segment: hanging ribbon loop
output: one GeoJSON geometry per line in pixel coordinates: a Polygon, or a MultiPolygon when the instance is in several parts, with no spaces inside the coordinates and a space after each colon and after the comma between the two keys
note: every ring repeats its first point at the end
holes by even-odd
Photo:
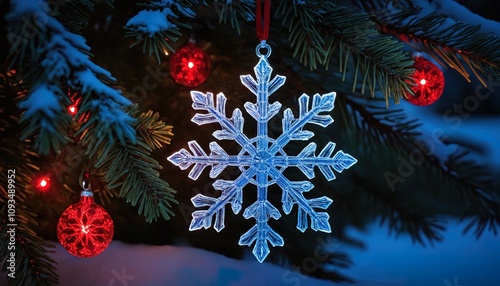
{"type": "Polygon", "coordinates": [[[270,0],[264,0],[264,15],[262,15],[262,5],[261,0],[256,0],[256,29],[257,37],[258,37],[260,41],[264,41],[268,39],[269,34],[270,18],[270,0]]]}

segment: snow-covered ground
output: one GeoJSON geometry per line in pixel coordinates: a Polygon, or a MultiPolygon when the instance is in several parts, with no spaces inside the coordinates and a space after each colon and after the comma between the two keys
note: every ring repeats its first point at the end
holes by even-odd
{"type": "MultiPolygon", "coordinates": [[[[104,252],[94,258],[77,258],[68,253],[56,242],[56,252],[50,255],[57,261],[58,272],[60,276],[60,285],[76,286],[111,285],[117,286],[214,285],[251,285],[330,286],[339,284],[307,277],[283,268],[267,263],[260,264],[254,259],[243,261],[236,260],[203,250],[188,247],[170,246],[130,245],[114,240],[104,252]]],[[[351,234],[366,242],[367,249],[341,249],[351,254],[355,265],[343,272],[359,281],[354,284],[345,283],[341,285],[373,286],[500,286],[500,237],[487,232],[477,241],[472,234],[461,235],[462,226],[450,223],[443,242],[427,248],[413,244],[408,237],[391,238],[387,235],[387,229],[373,226],[366,234],[351,230],[351,234]]],[[[5,285],[5,272],[3,272],[0,285],[5,285]]]]}
{"type": "MultiPolygon", "coordinates": [[[[57,261],[57,272],[60,276],[60,285],[67,286],[155,286],[224,285],[287,285],[282,281],[300,281],[300,285],[323,286],[332,285],[331,282],[310,278],[273,265],[268,263],[261,264],[255,260],[247,261],[234,260],[221,255],[198,249],[187,247],[168,246],[132,245],[123,243],[119,241],[113,241],[106,250],[99,255],[91,258],[78,258],[68,253],[60,244],[56,243],[56,252],[50,255],[57,261]]],[[[5,285],[5,275],[1,276],[0,285],[5,285]]]]}

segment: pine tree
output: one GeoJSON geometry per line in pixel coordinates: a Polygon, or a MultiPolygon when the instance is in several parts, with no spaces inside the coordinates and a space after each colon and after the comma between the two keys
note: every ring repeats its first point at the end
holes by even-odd
{"type": "MultiPolygon", "coordinates": [[[[188,87],[176,84],[168,74],[169,56],[192,39],[211,56],[212,70],[207,81],[194,89],[224,92],[228,96],[228,110],[243,106],[250,96],[235,75],[249,73],[255,64],[255,1],[230,1],[162,0],[136,5],[123,1],[58,0],[42,1],[12,0],[1,3],[2,32],[0,91],[1,150],[0,181],[0,259],[8,259],[8,207],[13,181],[9,181],[8,170],[15,170],[16,244],[17,278],[9,281],[14,285],[53,285],[57,283],[56,266],[48,254],[51,250],[58,218],[64,209],[78,200],[82,179],[89,179],[99,201],[114,218],[116,229],[115,239],[133,243],[169,244],[183,239],[194,245],[240,259],[247,250],[237,246],[238,239],[251,225],[244,218],[227,214],[226,231],[219,233],[209,230],[192,233],[188,231],[191,214],[195,209],[189,199],[198,193],[212,195],[217,192],[207,176],[194,182],[165,159],[195,137],[198,142],[211,142],[214,129],[195,127],[190,120],[193,115],[188,87]],[[41,175],[50,177],[50,190],[42,192],[35,187],[41,175]],[[74,103],[79,109],[74,116],[66,111],[74,103]]],[[[449,151],[450,138],[435,129],[432,142],[421,129],[421,121],[398,106],[412,91],[413,53],[422,52],[449,73],[457,74],[482,94],[492,95],[500,79],[500,25],[478,17],[451,0],[272,1],[269,44],[273,49],[272,62],[275,72],[289,78],[276,97],[285,107],[298,110],[297,95],[336,91],[337,97],[332,115],[336,123],[326,131],[311,126],[318,146],[333,141],[356,158],[359,162],[337,180],[329,182],[319,177],[312,180],[315,194],[331,197],[334,202],[328,209],[332,222],[332,233],[300,232],[295,228],[296,218],[282,218],[278,227],[287,244],[272,251],[268,258],[273,263],[291,266],[309,275],[337,281],[350,279],[326,266],[349,267],[349,255],[336,249],[328,250],[328,257],[313,271],[305,270],[301,263],[314,252],[319,240],[359,245],[363,243],[345,235],[348,227],[363,228],[375,221],[399,235],[410,235],[415,242],[425,245],[441,242],[447,217],[469,221],[464,230],[472,229],[479,238],[485,230],[496,232],[500,222],[500,184],[494,170],[475,161],[467,144],[449,151]]],[[[270,190],[270,200],[280,202],[280,190],[270,190]]],[[[247,207],[256,195],[248,191],[243,199],[247,207]]],[[[280,120],[275,120],[270,132],[280,132],[280,120]]],[[[288,148],[299,152],[305,146],[294,142],[288,148]]],[[[239,148],[228,142],[226,148],[237,154],[239,148]]],[[[237,169],[221,173],[222,178],[233,176],[237,169]]],[[[248,119],[245,129],[251,131],[256,128],[248,119]]],[[[301,176],[291,169],[290,176],[301,176]]],[[[498,115],[498,105],[491,110],[498,115]]],[[[457,108],[452,114],[462,115],[457,108]]]]}

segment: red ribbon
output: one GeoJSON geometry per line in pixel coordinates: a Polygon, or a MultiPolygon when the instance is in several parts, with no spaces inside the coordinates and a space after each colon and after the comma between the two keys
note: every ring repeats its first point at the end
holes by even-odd
{"type": "Polygon", "coordinates": [[[262,7],[261,0],[256,0],[256,27],[257,37],[262,41],[267,40],[269,35],[270,15],[270,0],[264,0],[264,15],[262,18],[262,7]]]}

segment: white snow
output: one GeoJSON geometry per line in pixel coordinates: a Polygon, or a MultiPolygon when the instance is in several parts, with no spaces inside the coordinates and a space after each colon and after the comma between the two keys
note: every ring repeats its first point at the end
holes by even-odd
{"type": "Polygon", "coordinates": [[[108,132],[111,130],[108,128],[113,128],[112,130],[116,132],[119,138],[130,138],[131,142],[135,144],[135,137],[136,131],[131,125],[136,121],[121,109],[119,107],[116,103],[108,105],[108,103],[104,104],[98,100],[93,100],[92,103],[93,109],[99,117],[102,132],[108,132]]]}
{"type": "MultiPolygon", "coordinates": [[[[445,240],[432,247],[425,248],[412,243],[409,237],[392,238],[388,236],[386,228],[373,225],[365,232],[350,229],[348,233],[367,243],[366,249],[353,248],[339,244],[335,247],[349,253],[354,263],[353,267],[340,271],[355,279],[358,283],[335,283],[306,276],[269,263],[258,263],[253,256],[247,261],[236,260],[204,250],[183,246],[173,246],[133,245],[114,240],[101,255],[90,258],[78,258],[71,255],[55,241],[56,251],[50,255],[57,263],[57,272],[60,276],[60,285],[85,286],[91,285],[140,286],[151,286],[180,285],[187,286],[222,285],[243,286],[248,285],[325,286],[329,285],[358,286],[500,286],[500,245],[500,238],[486,232],[478,241],[471,234],[461,235],[462,226],[457,223],[450,223],[444,235],[445,240]]],[[[6,274],[0,276],[0,285],[5,285],[6,274]]]]}
{"type": "Polygon", "coordinates": [[[58,98],[50,88],[47,84],[41,84],[34,88],[33,88],[31,92],[26,99],[19,104],[19,108],[26,109],[22,117],[30,117],[40,112],[44,114],[49,117],[54,117],[61,109],[58,98]]]}
{"type": "Polygon", "coordinates": [[[121,95],[119,91],[112,88],[100,81],[92,71],[88,69],[86,69],[79,72],[75,73],[75,78],[74,82],[79,86],[80,86],[83,93],[88,93],[93,92],[106,97],[101,100],[104,101],[108,99],[118,103],[124,106],[130,105],[131,103],[128,99],[121,95]]]}
{"type": "Polygon", "coordinates": [[[500,23],[495,21],[489,20],[472,12],[468,9],[455,1],[451,0],[422,0],[418,1],[416,0],[415,2],[423,7],[427,12],[438,11],[452,18],[457,22],[463,22],[469,24],[473,26],[477,25],[481,25],[480,31],[487,33],[491,33],[496,36],[500,38],[500,23]]]}
{"type": "MultiPolygon", "coordinates": [[[[55,242],[56,250],[51,256],[57,261],[57,272],[60,276],[60,285],[82,286],[97,285],[159,286],[172,285],[178,286],[201,285],[231,285],[235,286],[242,285],[284,285],[281,278],[287,273],[285,269],[266,263],[262,264],[256,261],[242,261],[228,258],[224,256],[203,250],[188,247],[170,246],[135,245],[127,244],[114,240],[107,249],[99,255],[91,258],[80,258],[73,256],[63,249],[59,243],[55,242]]],[[[333,285],[333,283],[296,274],[296,278],[300,279],[302,286],[322,286],[333,285]]],[[[5,279],[5,275],[1,275],[0,282],[2,286],[2,279],[5,279]]]]}
{"type": "Polygon", "coordinates": [[[129,20],[126,25],[127,28],[132,28],[138,31],[146,34],[150,37],[153,37],[156,33],[167,30],[176,26],[170,22],[167,17],[172,16],[177,17],[169,8],[165,8],[161,10],[143,10],[129,20]]]}
{"type": "MultiPolygon", "coordinates": [[[[469,9],[453,0],[411,0],[411,1],[415,7],[421,7],[422,9],[417,15],[420,17],[426,16],[432,13],[437,12],[447,17],[440,26],[439,30],[449,32],[448,28],[458,23],[466,23],[472,26],[481,26],[478,32],[489,33],[495,37],[500,37],[500,23],[492,20],[487,19],[470,11],[469,9]]],[[[396,11],[401,8],[394,6],[391,1],[384,7],[387,9],[396,11]]],[[[407,25],[411,21],[413,21],[414,17],[410,17],[407,19],[401,21],[403,25],[407,25]]],[[[421,32],[416,32],[417,35],[422,33],[421,32]]]]}

